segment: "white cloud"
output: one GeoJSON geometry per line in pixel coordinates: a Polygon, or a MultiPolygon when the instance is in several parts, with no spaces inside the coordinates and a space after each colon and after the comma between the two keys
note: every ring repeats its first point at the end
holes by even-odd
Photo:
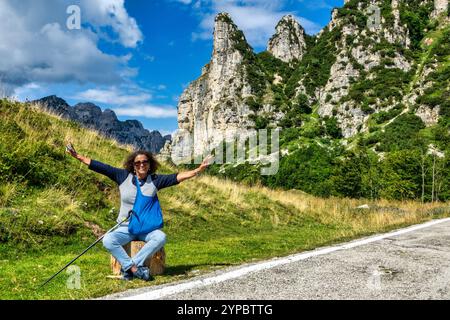
{"type": "Polygon", "coordinates": [[[108,34],[116,35],[122,45],[126,47],[135,47],[142,39],[142,35],[133,18],[129,17],[125,9],[123,0],[81,0],[77,1],[63,0],[1,0],[0,6],[0,81],[6,87],[14,89],[30,83],[42,84],[47,83],[66,83],[71,82],[81,84],[91,83],[108,85],[121,83],[125,78],[137,75],[137,69],[127,67],[131,55],[119,56],[106,53],[98,47],[99,40],[103,35],[95,31],[106,28],[112,30],[108,34]],[[66,28],[66,20],[69,16],[66,12],[67,6],[75,3],[80,6],[83,26],[89,25],[93,28],[83,28],[79,30],[70,30],[66,28]]]}
{"type": "MultiPolygon", "coordinates": [[[[118,87],[114,86],[105,88],[88,89],[72,95],[72,99],[79,101],[96,102],[94,103],[104,104],[103,107],[107,107],[111,109],[119,116],[151,118],[177,118],[177,108],[169,105],[159,105],[152,103],[153,96],[150,90],[142,88],[133,83],[129,83],[118,87]]],[[[160,89],[162,85],[153,88],[152,90],[160,89]]]]}
{"type": "Polygon", "coordinates": [[[76,95],[75,99],[80,99],[85,100],[91,102],[95,102],[108,104],[113,105],[130,105],[141,104],[146,102],[152,98],[151,94],[143,92],[139,93],[127,94],[122,93],[120,89],[115,87],[107,89],[89,89],[76,95]]]}
{"type": "Polygon", "coordinates": [[[160,106],[147,104],[143,105],[131,107],[116,108],[112,110],[119,116],[141,117],[148,118],[177,118],[177,109],[171,106],[160,106]]]}
{"type": "Polygon", "coordinates": [[[17,100],[20,100],[21,97],[29,97],[33,95],[33,93],[38,92],[40,92],[42,88],[43,87],[35,83],[28,83],[23,86],[16,88],[14,92],[15,96],[16,98],[17,96],[17,100]]]}
{"type": "Polygon", "coordinates": [[[176,133],[178,129],[176,129],[172,131],[167,130],[163,129],[159,130],[158,130],[161,134],[162,136],[171,135],[173,137],[175,133],[176,133]]]}
{"type": "Polygon", "coordinates": [[[198,2],[197,0],[193,6],[194,8],[198,10],[199,9],[200,9],[202,5],[201,0],[198,0],[198,2]]]}
{"type": "MultiPolygon", "coordinates": [[[[140,117],[149,118],[177,118],[177,110],[175,107],[168,105],[159,105],[152,103],[153,95],[148,89],[144,89],[134,84],[129,84],[118,87],[112,87],[97,89],[88,89],[79,93],[74,95],[72,99],[99,103],[108,105],[118,116],[140,117]]],[[[153,90],[164,88],[164,85],[160,85],[153,88],[153,90]]]]}
{"type": "Polygon", "coordinates": [[[118,34],[120,42],[123,46],[133,48],[143,41],[143,35],[137,24],[136,20],[128,15],[124,5],[124,0],[81,0],[81,6],[83,14],[85,14],[88,21],[95,26],[102,27],[110,27],[118,34]]]}

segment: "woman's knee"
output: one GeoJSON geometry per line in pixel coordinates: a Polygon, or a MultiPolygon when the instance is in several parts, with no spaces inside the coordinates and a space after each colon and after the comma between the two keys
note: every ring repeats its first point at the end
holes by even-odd
{"type": "Polygon", "coordinates": [[[156,230],[152,232],[152,238],[154,238],[157,242],[161,244],[162,247],[166,242],[167,240],[166,234],[162,231],[160,230],[156,230]]]}
{"type": "Polygon", "coordinates": [[[115,241],[113,237],[109,233],[105,235],[102,241],[104,247],[109,250],[113,249],[115,246],[115,241]]]}

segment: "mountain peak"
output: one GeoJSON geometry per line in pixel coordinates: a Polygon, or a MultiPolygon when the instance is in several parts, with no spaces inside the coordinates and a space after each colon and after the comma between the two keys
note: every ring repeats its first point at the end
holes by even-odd
{"type": "Polygon", "coordinates": [[[45,104],[47,103],[58,104],[66,106],[69,106],[65,100],[55,95],[52,95],[44,97],[38,101],[45,104]]]}
{"type": "Polygon", "coordinates": [[[216,24],[219,21],[228,22],[226,23],[234,24],[229,13],[225,12],[221,12],[216,15],[215,20],[216,24]]]}
{"type": "Polygon", "coordinates": [[[276,27],[276,32],[269,41],[267,50],[275,57],[285,62],[291,62],[294,60],[301,60],[306,50],[306,46],[305,33],[303,28],[297,21],[293,15],[289,14],[282,17],[282,18],[278,23],[276,27]]]}
{"type": "Polygon", "coordinates": [[[278,24],[280,24],[282,22],[292,23],[297,22],[295,18],[292,14],[286,14],[288,15],[284,15],[281,20],[280,20],[278,24]]]}
{"type": "Polygon", "coordinates": [[[68,115],[73,116],[73,113],[72,109],[68,103],[63,99],[55,95],[50,95],[35,101],[33,101],[39,105],[39,106],[47,111],[59,116],[68,115]]]}
{"type": "Polygon", "coordinates": [[[231,18],[230,14],[223,12],[217,15],[215,19],[214,34],[214,50],[213,55],[217,55],[226,54],[232,53],[237,50],[240,51],[253,51],[247,42],[245,37],[242,31],[238,29],[238,28],[231,18]]]}

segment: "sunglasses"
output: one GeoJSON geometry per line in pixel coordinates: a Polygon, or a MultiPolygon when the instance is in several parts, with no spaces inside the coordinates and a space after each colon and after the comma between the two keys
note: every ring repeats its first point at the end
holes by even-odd
{"type": "Polygon", "coordinates": [[[149,161],[148,160],[144,160],[142,161],[138,161],[134,162],[134,166],[139,167],[137,166],[145,165],[149,164],[149,161]]]}

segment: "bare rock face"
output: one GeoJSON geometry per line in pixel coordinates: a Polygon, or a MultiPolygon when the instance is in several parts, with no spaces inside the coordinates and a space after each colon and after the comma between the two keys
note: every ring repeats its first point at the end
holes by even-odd
{"type": "Polygon", "coordinates": [[[76,115],[71,106],[64,100],[54,95],[52,95],[36,101],[42,109],[58,116],[59,116],[72,119],[76,117],[76,115]]]}
{"type": "MultiPolygon", "coordinates": [[[[372,70],[383,63],[383,58],[379,50],[375,49],[376,43],[386,42],[392,44],[397,44],[409,49],[411,43],[408,28],[400,23],[400,0],[392,0],[391,7],[393,19],[387,22],[381,14],[382,1],[375,0],[368,3],[362,1],[357,3],[357,10],[368,16],[380,14],[379,24],[368,25],[364,29],[346,21],[345,17],[341,17],[336,9],[332,12],[332,19],[327,27],[330,32],[338,29],[341,35],[340,40],[336,42],[336,60],[330,71],[330,76],[326,85],[318,90],[315,98],[319,101],[318,113],[322,116],[333,116],[337,118],[344,137],[348,138],[358,133],[360,129],[364,129],[369,116],[365,113],[351,101],[341,102],[341,99],[347,96],[352,82],[359,81],[362,72],[367,73],[370,78],[372,70]],[[368,37],[372,41],[367,41],[368,37]]],[[[399,52],[394,52],[391,58],[391,64],[385,68],[397,68],[405,72],[410,71],[412,67],[411,62],[399,52]]]]}
{"type": "Polygon", "coordinates": [[[339,20],[337,19],[338,13],[338,9],[336,8],[334,8],[331,13],[331,19],[327,26],[319,32],[318,37],[320,37],[323,33],[325,30],[325,28],[329,30],[327,31],[332,31],[334,28],[338,26],[339,20]]]}
{"type": "MultiPolygon", "coordinates": [[[[245,129],[256,127],[253,119],[248,116],[256,114],[247,104],[248,98],[255,98],[257,94],[254,89],[256,68],[256,55],[246,41],[244,34],[237,27],[227,13],[220,13],[215,17],[213,52],[210,62],[203,67],[201,76],[190,84],[180,97],[178,108],[178,131],[174,136],[172,146],[172,152],[175,158],[188,158],[202,153],[228,137],[238,135],[243,139],[246,134],[245,129]]],[[[268,51],[275,57],[287,63],[301,60],[306,50],[305,32],[292,15],[287,15],[281,19],[276,28],[276,32],[269,42],[268,51]]],[[[271,115],[274,122],[270,124],[276,126],[278,121],[283,117],[282,113],[274,111],[273,106],[268,103],[264,102],[260,112],[271,115]]],[[[262,73],[262,86],[270,84],[262,73]]],[[[282,81],[282,77],[275,75],[274,83],[282,81]]]]}
{"type": "Polygon", "coordinates": [[[254,54],[252,49],[247,43],[243,34],[233,22],[228,14],[220,12],[215,19],[213,52],[211,60],[203,69],[201,77],[192,82],[180,97],[178,108],[178,132],[174,135],[172,149],[173,154],[178,154],[182,158],[189,157],[189,153],[182,157],[184,145],[191,144],[195,155],[201,153],[208,146],[219,142],[223,139],[219,133],[250,127],[255,124],[247,118],[251,111],[245,103],[246,98],[252,96],[252,90],[247,78],[247,74],[244,62],[245,57],[254,54]],[[195,143],[188,142],[188,136],[195,139],[195,143]]]}
{"type": "Polygon", "coordinates": [[[432,126],[437,124],[439,119],[439,115],[440,107],[438,106],[434,108],[430,108],[427,106],[422,105],[417,109],[415,114],[420,117],[427,127],[432,126]]]}
{"type": "MultiPolygon", "coordinates": [[[[394,24],[391,26],[387,26],[382,29],[382,35],[388,42],[393,44],[396,43],[400,44],[408,49],[410,47],[411,43],[409,36],[409,31],[405,26],[401,24],[400,13],[399,9],[400,5],[399,0],[392,0],[391,4],[392,14],[394,17],[394,24]]],[[[382,22],[385,22],[383,17],[382,22]]]]}
{"type": "Polygon", "coordinates": [[[448,0],[435,0],[434,3],[434,10],[431,15],[432,18],[435,18],[444,13],[447,13],[448,9],[448,0]]]}
{"type": "Polygon", "coordinates": [[[288,63],[296,60],[300,61],[305,53],[306,49],[305,33],[304,30],[292,15],[285,15],[280,21],[276,27],[276,33],[269,41],[268,50],[272,55],[281,60],[288,63]]]}
{"type": "Polygon", "coordinates": [[[158,155],[158,159],[162,161],[167,161],[171,159],[171,155],[172,149],[171,141],[166,141],[163,147],[160,151],[158,155]]]}

